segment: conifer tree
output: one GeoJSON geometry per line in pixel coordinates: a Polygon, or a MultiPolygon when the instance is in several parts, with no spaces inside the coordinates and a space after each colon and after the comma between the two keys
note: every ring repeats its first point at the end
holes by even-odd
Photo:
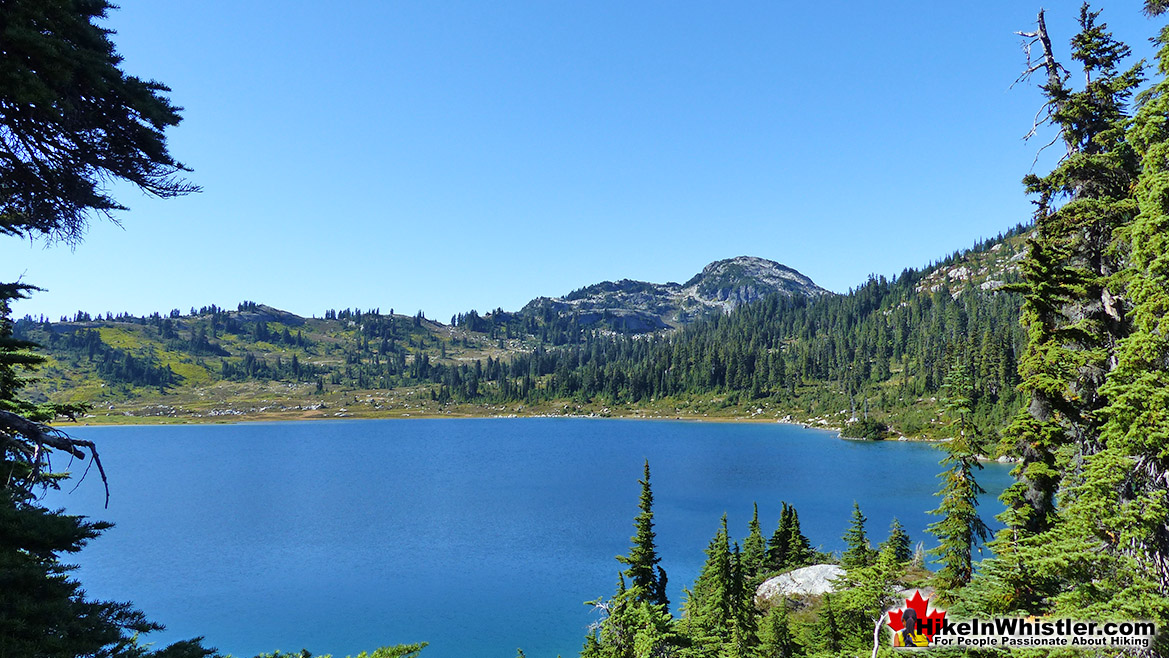
{"type": "Polygon", "coordinates": [[[754,597],[755,589],[747,582],[743,557],[737,542],[731,555],[732,575],[729,600],[731,629],[723,654],[727,658],[750,658],[758,643],[757,628],[754,611],[754,597]]]}
{"type": "Polygon", "coordinates": [[[815,556],[810,541],[801,531],[797,509],[783,501],[781,514],[777,528],[767,546],[765,564],[766,571],[773,572],[810,565],[815,556]]]}
{"type": "Polygon", "coordinates": [[[782,508],[780,518],[776,529],[767,545],[766,564],[767,569],[773,572],[782,570],[787,567],[789,549],[791,541],[793,508],[789,507],[788,503],[782,501],[782,508]]]}
{"type": "Polygon", "coordinates": [[[108,194],[109,182],[118,179],[131,183],[145,193],[166,199],[198,190],[178,177],[186,168],[169,155],[163,130],[181,122],[179,111],[164,95],[171,90],[162,84],[128,75],[118,67],[122,60],[109,37],[113,33],[99,23],[114,6],[105,0],[12,0],[4,3],[0,35],[5,57],[0,58],[0,123],[0,180],[5,181],[0,195],[0,235],[79,241],[90,218],[125,208],[108,194]]]}
{"type": "Polygon", "coordinates": [[[1049,528],[1054,519],[1055,496],[1061,482],[1063,446],[1090,453],[1097,445],[1099,420],[1096,413],[1105,403],[1098,390],[1109,367],[1107,348],[1122,332],[1115,289],[1109,282],[1119,268],[1114,243],[1115,231],[1130,222],[1135,210],[1130,191],[1140,164],[1124,136],[1127,120],[1125,105],[1142,78],[1140,64],[1120,73],[1117,67],[1130,50],[1112,37],[1085,4],[1080,15],[1081,32],[1072,40],[1073,58],[1082,65],[1087,84],[1081,92],[1067,86],[1068,74],[1054,59],[1041,12],[1037,35],[1043,39],[1044,62],[1031,68],[1046,70],[1049,79],[1043,87],[1052,122],[1058,127],[1068,154],[1047,177],[1028,175],[1024,181],[1029,192],[1037,196],[1036,231],[1023,267],[1023,321],[1028,333],[1027,349],[1020,363],[1023,389],[1032,397],[1026,411],[1017,418],[1008,431],[1023,462],[1017,470],[1018,483],[1006,496],[1012,511],[1011,525],[1033,534],[1049,528]]]}
{"type": "Polygon", "coordinates": [[[634,589],[619,588],[618,594],[607,601],[588,602],[602,611],[603,618],[587,636],[581,654],[582,658],[619,658],[666,657],[674,655],[680,642],[672,618],[663,606],[634,598],[634,589]]]}
{"type": "Polygon", "coordinates": [[[845,653],[849,655],[857,655],[869,648],[874,629],[881,624],[886,612],[898,599],[898,579],[902,570],[902,563],[896,559],[895,550],[892,545],[886,545],[871,564],[854,566],[848,569],[844,575],[836,581],[838,591],[832,597],[833,624],[838,628],[845,653]]]}
{"type": "MultiPolygon", "coordinates": [[[[168,102],[165,85],[124,74],[109,31],[99,24],[113,6],[104,0],[12,0],[0,8],[0,81],[0,235],[78,242],[89,220],[124,208],[107,193],[113,181],[128,182],[147,194],[169,198],[197,190],[177,176],[187,169],[169,155],[163,131],[180,122],[179,108],[168,102]]],[[[75,413],[79,408],[30,403],[19,398],[25,374],[43,361],[28,342],[13,337],[9,303],[36,288],[20,284],[0,284],[0,471],[0,578],[0,656],[206,656],[212,653],[191,640],[152,653],[139,643],[138,634],[161,628],[128,604],[90,601],[59,557],[74,552],[108,528],[107,524],[44,509],[35,496],[43,488],[57,486],[66,475],[47,472],[49,455],[56,452],[96,462],[104,482],[104,474],[93,443],[72,438],[48,425],[61,414],[75,413]]]]}
{"type": "Polygon", "coordinates": [[[676,656],[680,639],[676,631],[673,619],[664,606],[643,601],[636,604],[634,623],[636,630],[633,637],[633,657],[638,658],[670,658],[676,656]]]}
{"type": "Polygon", "coordinates": [[[744,575],[747,583],[753,586],[760,582],[765,559],[767,546],[762,534],[758,518],[758,507],[757,502],[754,506],[753,516],[749,526],[749,533],[743,544],[742,558],[744,575]]]}
{"type": "Polygon", "coordinates": [[[657,554],[655,532],[653,526],[653,497],[650,481],[650,467],[647,459],[644,466],[644,478],[639,481],[642,486],[639,503],[640,511],[634,522],[636,533],[631,539],[633,543],[628,556],[618,556],[617,560],[629,566],[624,573],[628,576],[631,586],[636,592],[635,599],[668,607],[668,600],[666,591],[667,581],[664,570],[659,566],[660,558],[657,554]]]}
{"type": "MultiPolygon", "coordinates": [[[[1158,39],[1157,69],[1161,78],[1144,99],[1129,136],[1144,162],[1136,193],[1140,211],[1129,233],[1130,265],[1125,274],[1126,290],[1132,307],[1128,315],[1131,321],[1130,336],[1122,341],[1117,352],[1117,363],[1102,392],[1111,402],[1102,413],[1105,419],[1102,435],[1104,446],[1100,477],[1105,490],[1125,492],[1107,518],[1112,531],[1108,544],[1112,552],[1130,556],[1131,583],[1144,590],[1137,608],[1163,623],[1169,620],[1169,482],[1169,459],[1165,458],[1169,438],[1169,320],[1169,178],[1169,128],[1164,117],[1169,116],[1169,27],[1162,27],[1158,39]]],[[[1167,5],[1162,2],[1146,2],[1146,11],[1152,15],[1165,13],[1167,5]]]]}
{"type": "MultiPolygon", "coordinates": [[[[1052,551],[1060,556],[1059,563],[1039,563],[1062,584],[1052,598],[1056,614],[1153,619],[1161,623],[1169,622],[1169,461],[1165,448],[1169,443],[1169,339],[1169,217],[1169,167],[1165,158],[1169,151],[1166,117],[1169,110],[1169,28],[1163,28],[1159,37],[1158,70],[1162,79],[1146,94],[1127,137],[1142,159],[1143,167],[1136,188],[1139,215],[1122,233],[1123,249],[1129,256],[1124,270],[1116,277],[1126,303],[1124,317],[1129,335],[1121,340],[1114,354],[1115,364],[1099,392],[1106,404],[1100,412],[1099,447],[1083,456],[1081,475],[1067,487],[1061,525],[1046,538],[1052,551]]],[[[1162,3],[1148,3],[1149,14],[1158,14],[1166,10],[1162,3]]]]}
{"type": "Polygon", "coordinates": [[[602,612],[602,619],[588,634],[580,655],[591,658],[638,658],[642,656],[672,656],[680,641],[674,626],[674,621],[668,611],[665,593],[667,584],[665,572],[658,564],[653,526],[653,496],[650,484],[650,468],[646,459],[639,505],[641,511],[635,519],[636,530],[629,556],[617,556],[617,560],[629,568],[619,573],[616,593],[611,599],[588,602],[602,612]]]}
{"type": "Polygon", "coordinates": [[[833,595],[829,593],[824,596],[820,610],[813,629],[813,635],[818,649],[825,651],[830,655],[835,656],[841,654],[843,636],[837,620],[837,613],[833,595]]]}
{"type": "Polygon", "coordinates": [[[943,498],[940,507],[931,512],[944,518],[932,524],[928,528],[941,541],[939,547],[931,551],[943,565],[934,579],[943,595],[952,592],[968,584],[973,576],[974,550],[977,544],[988,537],[989,529],[977,514],[978,495],[986,492],[975,482],[974,471],[983,468],[973,447],[977,442],[975,427],[971,421],[971,403],[972,389],[969,372],[963,363],[959,362],[952,365],[944,386],[943,409],[951,417],[950,428],[953,436],[946,445],[947,455],[942,461],[942,465],[950,467],[939,476],[943,481],[942,489],[937,494],[943,498]]]}
{"type": "Polygon", "coordinates": [[[867,520],[861,511],[858,503],[854,500],[854,508],[849,529],[843,537],[847,547],[841,557],[841,564],[847,569],[866,566],[872,563],[876,556],[867,537],[865,526],[867,520]]]}
{"type": "Polygon", "coordinates": [[[760,646],[758,648],[758,655],[764,658],[792,658],[798,654],[799,646],[792,634],[789,624],[786,603],[782,603],[767,611],[760,622],[759,631],[760,646]]]}
{"type": "Polygon", "coordinates": [[[1008,509],[1001,518],[1007,525],[992,544],[997,558],[986,570],[988,581],[976,588],[982,599],[1000,608],[1046,613],[1058,594],[1075,577],[1066,562],[1045,559],[1061,532],[1058,506],[1074,505],[1081,476],[1079,464],[1100,450],[1101,410],[1109,403],[1101,386],[1114,362],[1110,352],[1126,332],[1122,299],[1118,296],[1123,250],[1116,247],[1137,209],[1131,194],[1141,164],[1126,137],[1128,100],[1143,77],[1140,63],[1122,72],[1118,67],[1130,50],[1112,36],[1085,3],[1080,15],[1080,31],[1072,40],[1072,57],[1081,65],[1086,83],[1079,92],[1068,86],[1069,74],[1056,60],[1041,11],[1036,32],[1026,34],[1042,49],[1042,59],[1027,72],[1044,71],[1047,113],[1068,153],[1048,176],[1029,175],[1024,179],[1028,192],[1036,196],[1035,232],[1022,267],[1025,281],[1014,289],[1023,294],[1022,320],[1027,333],[1026,349],[1019,363],[1020,388],[1030,400],[1004,433],[1004,451],[1019,458],[1014,484],[1002,495],[1008,509]],[[999,594],[990,594],[985,588],[992,581],[1000,584],[999,594]]]}
{"type": "Polygon", "coordinates": [[[789,568],[796,568],[811,565],[816,556],[809,539],[802,531],[797,510],[792,505],[790,512],[787,566],[789,568]]]}
{"type": "Polygon", "coordinates": [[[698,656],[715,655],[731,637],[734,588],[734,572],[728,539],[726,517],[724,513],[720,527],[706,549],[707,559],[683,605],[684,615],[682,626],[684,634],[690,638],[693,646],[689,655],[698,656]]]}
{"type": "Polygon", "coordinates": [[[912,544],[909,536],[903,526],[895,516],[890,526],[890,533],[886,541],[881,544],[879,551],[888,549],[892,552],[893,559],[899,563],[908,563],[912,558],[912,544]]]}

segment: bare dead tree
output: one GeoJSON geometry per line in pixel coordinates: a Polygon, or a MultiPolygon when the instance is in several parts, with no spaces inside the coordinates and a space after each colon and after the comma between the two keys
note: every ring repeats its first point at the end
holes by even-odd
{"type": "Polygon", "coordinates": [[[4,487],[12,487],[16,478],[15,469],[18,462],[25,466],[18,485],[29,488],[45,482],[44,477],[51,467],[50,458],[53,451],[59,451],[78,459],[92,459],[92,464],[97,466],[105,491],[105,504],[108,508],[109,496],[108,480],[94,442],[74,438],[59,430],[48,425],[30,420],[12,412],[0,410],[0,449],[14,457],[12,467],[5,477],[4,487]]]}
{"type": "MultiPolygon", "coordinates": [[[[1048,92],[1048,99],[1040,108],[1036,114],[1031,128],[1023,139],[1028,140],[1035,136],[1041,126],[1050,123],[1053,115],[1063,108],[1063,98],[1060,94],[1052,93],[1063,88],[1070,74],[1055,58],[1050,37],[1045,24],[1044,10],[1040,9],[1037,16],[1037,25],[1035,31],[1015,33],[1024,38],[1023,49],[1026,56],[1026,68],[1011,86],[1028,81],[1036,73],[1041,71],[1046,73],[1047,80],[1043,87],[1048,92]],[[1042,53],[1037,57],[1034,50],[1037,45],[1042,53]]],[[[1037,151],[1032,167],[1041,153],[1065,135],[1062,127],[1050,142],[1037,151]]],[[[1068,156],[1073,155],[1077,146],[1065,138],[1065,144],[1068,156]]]]}

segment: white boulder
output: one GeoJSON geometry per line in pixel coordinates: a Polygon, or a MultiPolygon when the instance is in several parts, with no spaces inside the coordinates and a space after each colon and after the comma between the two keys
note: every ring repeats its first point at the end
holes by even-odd
{"type": "Polygon", "coordinates": [[[841,566],[829,564],[820,564],[801,568],[776,576],[762,583],[757,589],[755,596],[756,604],[761,607],[778,605],[785,598],[805,596],[818,596],[835,591],[831,581],[843,575],[845,571],[841,566]]]}

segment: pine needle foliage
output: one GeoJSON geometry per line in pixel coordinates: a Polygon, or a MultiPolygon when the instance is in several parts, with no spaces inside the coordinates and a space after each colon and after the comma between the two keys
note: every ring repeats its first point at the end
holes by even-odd
{"type": "Polygon", "coordinates": [[[943,518],[929,526],[929,531],[939,539],[940,545],[931,551],[942,565],[935,577],[936,588],[945,595],[966,585],[972,580],[974,569],[974,549],[989,536],[989,529],[977,513],[978,496],[986,491],[976,482],[974,472],[983,468],[973,446],[978,444],[975,427],[971,421],[971,397],[973,388],[969,371],[960,361],[952,366],[944,386],[943,408],[950,419],[951,440],[945,445],[947,454],[941,465],[949,467],[939,476],[944,484],[938,494],[942,499],[940,506],[931,512],[943,518]]]}
{"type": "Polygon", "coordinates": [[[640,513],[635,517],[635,535],[631,538],[632,544],[629,555],[616,558],[622,563],[629,566],[624,573],[629,579],[630,585],[635,591],[635,599],[663,606],[668,608],[667,587],[667,577],[664,570],[659,566],[660,558],[657,553],[653,516],[653,496],[650,480],[650,466],[647,458],[644,465],[644,478],[639,481],[642,487],[639,502],[640,513]]]}
{"type": "Polygon", "coordinates": [[[878,554],[872,548],[867,536],[867,532],[865,526],[867,519],[861,511],[858,503],[855,500],[850,526],[843,538],[846,545],[846,549],[841,556],[841,565],[848,569],[871,565],[875,560],[878,554]]]}

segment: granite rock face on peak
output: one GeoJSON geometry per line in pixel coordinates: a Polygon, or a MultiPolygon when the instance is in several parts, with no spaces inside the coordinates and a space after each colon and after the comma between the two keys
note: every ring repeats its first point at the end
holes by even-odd
{"type": "Polygon", "coordinates": [[[816,297],[831,293],[815,284],[810,278],[793,269],[776,262],[756,257],[742,256],[711,263],[683,286],[683,291],[699,299],[723,304],[728,311],[742,304],[748,304],[775,293],[816,297]]]}
{"type": "Polygon", "coordinates": [[[813,298],[833,293],[818,286],[808,277],[793,269],[776,262],[756,257],[741,256],[711,263],[684,284],[670,282],[662,284],[631,280],[607,281],[582,288],[562,297],[540,297],[528,303],[521,312],[534,314],[552,312],[567,316],[575,315],[583,327],[600,324],[625,333],[643,333],[682,326],[706,315],[729,312],[742,305],[753,303],[773,294],[806,296],[813,298]]]}

